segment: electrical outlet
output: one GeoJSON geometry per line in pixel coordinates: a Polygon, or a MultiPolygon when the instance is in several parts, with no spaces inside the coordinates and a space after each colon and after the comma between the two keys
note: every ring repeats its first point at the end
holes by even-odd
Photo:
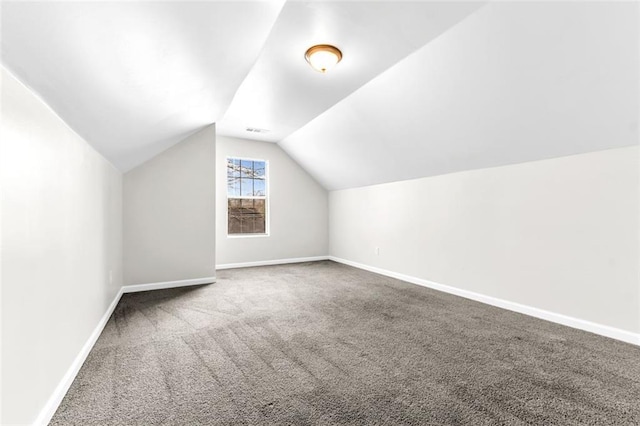
{"type": "Polygon", "coordinates": [[[378,255],[380,254],[380,249],[379,247],[375,247],[375,254],[378,255]]]}

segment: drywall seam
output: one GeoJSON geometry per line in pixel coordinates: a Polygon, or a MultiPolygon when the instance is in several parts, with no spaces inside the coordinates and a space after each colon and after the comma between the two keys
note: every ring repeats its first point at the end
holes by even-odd
{"type": "Polygon", "coordinates": [[[152,283],[129,285],[123,286],[123,293],[129,293],[163,289],[173,288],[196,285],[215,283],[217,277],[213,276],[214,277],[208,277],[192,279],[152,283]]]}
{"type": "Polygon", "coordinates": [[[320,261],[329,259],[329,256],[316,256],[314,257],[308,257],[296,258],[282,259],[261,261],[249,262],[237,263],[221,264],[215,266],[217,270],[240,268],[248,267],[265,266],[307,262],[320,261]]]}
{"type": "Polygon", "coordinates": [[[107,323],[116,307],[123,293],[122,286],[82,348],[59,383],[36,419],[34,423],[35,426],[45,426],[49,423],[81,368],[107,323]]]}
{"type": "Polygon", "coordinates": [[[497,298],[466,290],[407,275],[367,265],[332,256],[328,259],[333,261],[393,278],[476,301],[501,308],[531,316],[556,323],[640,346],[640,334],[560,314],[502,299],[497,298]]]}

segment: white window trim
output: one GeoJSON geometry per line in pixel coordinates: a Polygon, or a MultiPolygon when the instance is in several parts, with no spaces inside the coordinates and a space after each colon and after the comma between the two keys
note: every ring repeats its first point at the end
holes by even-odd
{"type": "Polygon", "coordinates": [[[241,156],[227,156],[225,160],[225,183],[227,178],[226,173],[227,162],[230,160],[236,159],[248,161],[257,161],[265,163],[265,196],[251,197],[247,196],[229,197],[228,188],[227,184],[225,184],[226,201],[225,210],[225,222],[227,238],[235,239],[238,238],[261,238],[270,236],[270,220],[271,216],[270,207],[271,206],[269,197],[270,193],[269,161],[264,159],[258,159],[241,156]],[[230,197],[232,199],[264,199],[266,203],[265,233],[245,234],[229,234],[228,216],[229,210],[228,206],[230,197]]]}

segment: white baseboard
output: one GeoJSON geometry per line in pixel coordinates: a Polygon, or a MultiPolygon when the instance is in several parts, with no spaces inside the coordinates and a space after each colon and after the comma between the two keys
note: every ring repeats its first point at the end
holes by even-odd
{"type": "Polygon", "coordinates": [[[102,332],[119,301],[123,293],[122,286],[113,300],[76,357],[34,422],[34,426],[45,426],[48,424],[55,413],[86,359],[102,332]]]}
{"type": "MultiPolygon", "coordinates": [[[[640,333],[635,333],[592,322],[489,296],[411,276],[331,256],[312,257],[218,265],[216,269],[224,269],[326,260],[330,260],[425,287],[452,294],[491,305],[601,335],[640,346],[640,333]]],[[[53,416],[112,314],[120,299],[124,293],[170,288],[211,283],[215,282],[215,277],[123,286],[119,291],[69,368],[34,422],[35,426],[46,426],[53,416]]]]}
{"type": "Polygon", "coordinates": [[[122,287],[123,293],[139,292],[153,290],[173,288],[196,285],[205,284],[210,284],[216,282],[216,276],[212,277],[208,277],[192,279],[173,281],[162,282],[142,284],[128,285],[122,287]]]}
{"type": "Polygon", "coordinates": [[[590,332],[636,345],[640,345],[640,334],[560,314],[529,306],[458,288],[411,276],[406,275],[332,256],[328,256],[329,260],[344,264],[418,285],[430,288],[512,311],[524,314],[574,328],[590,332]]]}
{"type": "Polygon", "coordinates": [[[121,298],[124,293],[138,292],[143,291],[212,283],[215,282],[215,277],[209,277],[205,278],[193,279],[175,281],[122,286],[116,295],[114,299],[101,319],[65,374],[33,424],[35,426],[46,426],[51,420],[90,352],[103,330],[121,298]]]}
{"type": "Polygon", "coordinates": [[[293,263],[297,263],[317,261],[326,260],[330,258],[327,256],[317,256],[315,257],[291,258],[287,259],[283,259],[260,261],[239,263],[221,264],[215,266],[217,270],[240,268],[248,267],[265,266],[285,264],[293,263]]]}

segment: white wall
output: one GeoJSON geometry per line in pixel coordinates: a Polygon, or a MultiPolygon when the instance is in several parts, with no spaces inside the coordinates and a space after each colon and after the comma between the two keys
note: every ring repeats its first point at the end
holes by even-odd
{"type": "Polygon", "coordinates": [[[122,282],[122,175],[73,131],[37,97],[3,68],[2,79],[1,196],[2,239],[1,243],[2,335],[2,424],[28,424],[34,421],[117,294],[122,282]]]}
{"type": "Polygon", "coordinates": [[[210,125],[124,175],[124,285],[144,284],[192,279],[211,278],[215,276],[215,125],[210,125]]]}
{"type": "Polygon", "coordinates": [[[331,192],[330,197],[330,255],[355,262],[554,312],[632,332],[640,332],[640,297],[638,255],[639,216],[638,147],[634,146],[572,156],[331,192]],[[375,247],[380,247],[380,255],[375,255],[375,247]]]}
{"type": "Polygon", "coordinates": [[[277,144],[228,137],[218,136],[216,141],[217,173],[217,227],[216,255],[217,265],[319,256],[326,256],[328,249],[328,207],[327,192],[296,163],[277,144]],[[268,161],[269,208],[270,236],[260,236],[235,238],[227,236],[226,157],[261,159],[268,161]]]}

